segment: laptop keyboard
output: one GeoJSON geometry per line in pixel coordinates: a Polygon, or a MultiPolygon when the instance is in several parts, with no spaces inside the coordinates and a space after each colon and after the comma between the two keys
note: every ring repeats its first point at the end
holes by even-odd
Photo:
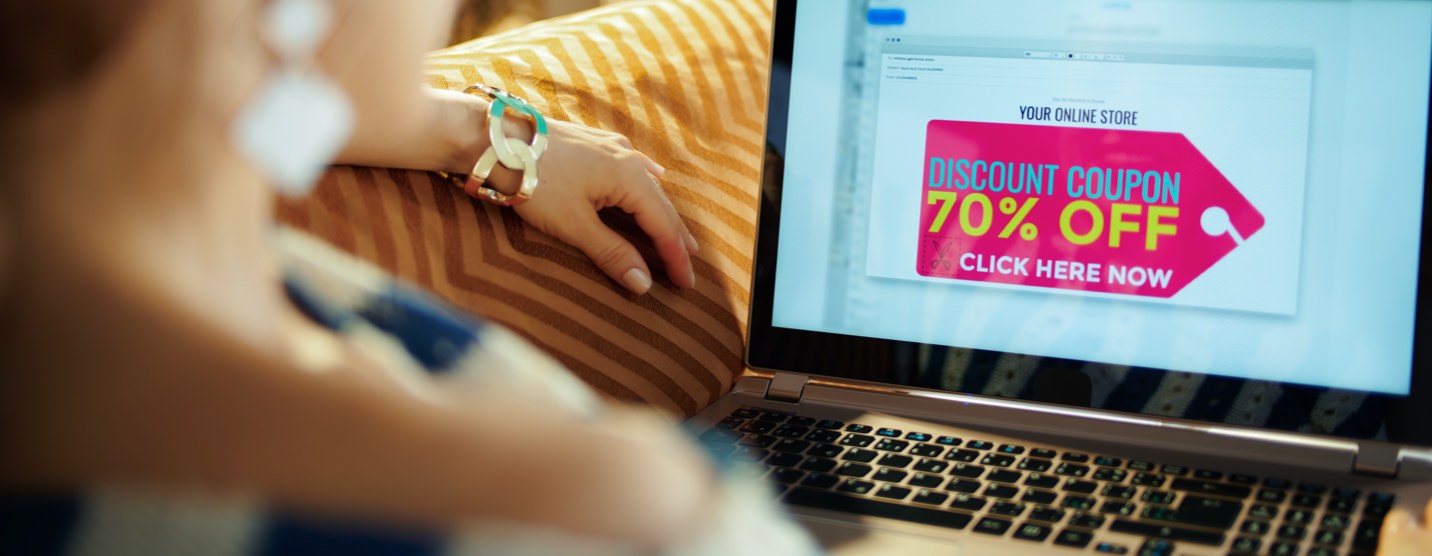
{"type": "Polygon", "coordinates": [[[787,504],[880,517],[1105,554],[1172,555],[1180,545],[1237,554],[1329,556],[1339,554],[1373,554],[1382,521],[1396,500],[1390,494],[1114,457],[828,420],[752,408],[740,408],[701,435],[700,440],[719,457],[733,457],[762,463],[787,504]],[[1137,545],[1100,538],[1104,531],[1143,537],[1137,545]]]}

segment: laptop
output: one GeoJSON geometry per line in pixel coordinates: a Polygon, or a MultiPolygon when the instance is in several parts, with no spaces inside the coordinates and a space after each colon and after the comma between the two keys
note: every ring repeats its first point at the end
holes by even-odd
{"type": "Polygon", "coordinates": [[[776,1],[766,147],[747,350],[752,375],[692,420],[703,443],[722,456],[758,462],[789,509],[834,553],[1263,554],[1371,554],[1389,509],[1403,505],[1419,516],[1432,490],[1432,346],[1418,285],[1426,265],[1429,76],[1432,72],[1432,1],[867,0],[776,1]]]}

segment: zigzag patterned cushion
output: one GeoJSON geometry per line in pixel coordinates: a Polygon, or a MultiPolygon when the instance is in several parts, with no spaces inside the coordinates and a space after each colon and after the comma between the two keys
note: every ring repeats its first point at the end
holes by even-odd
{"type": "MultiPolygon", "coordinates": [[[[619,399],[643,401],[678,414],[691,415],[726,391],[743,370],[742,345],[746,322],[760,170],[771,6],[764,0],[674,0],[630,2],[537,24],[436,52],[427,61],[429,85],[459,91],[475,81],[499,86],[526,98],[550,117],[617,131],[669,170],[662,184],[703,248],[695,261],[698,287],[686,292],[660,280],[647,296],[634,296],[605,276],[584,254],[530,227],[513,213],[473,200],[449,182],[426,172],[335,167],[309,199],[279,205],[280,221],[324,239],[434,293],[453,304],[503,324],[542,347],[599,390],[619,399]]],[[[640,234],[632,224],[610,218],[625,233],[640,234]]]]}

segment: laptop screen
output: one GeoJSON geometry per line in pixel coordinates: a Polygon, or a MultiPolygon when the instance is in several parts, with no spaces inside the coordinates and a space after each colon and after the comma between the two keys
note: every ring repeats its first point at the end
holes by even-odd
{"type": "Polygon", "coordinates": [[[1342,426],[1370,400],[1403,399],[1414,393],[1414,344],[1432,62],[1432,3],[1403,1],[855,0],[782,4],[777,30],[766,179],[769,210],[764,209],[751,347],[753,366],[1035,400],[1041,373],[1077,372],[1088,391],[1081,405],[1257,425],[1280,419],[1272,401],[1298,391],[1306,398],[1295,411],[1343,413],[1317,427],[1301,420],[1296,428],[1353,435],[1386,434],[1342,426]],[[865,346],[861,366],[821,365],[837,340],[865,346]],[[1130,380],[1144,385],[1132,400],[1109,400],[1131,390],[1130,380]]]}

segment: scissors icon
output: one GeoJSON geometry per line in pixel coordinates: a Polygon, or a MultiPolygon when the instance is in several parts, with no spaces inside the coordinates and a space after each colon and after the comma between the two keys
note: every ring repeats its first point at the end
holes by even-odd
{"type": "Polygon", "coordinates": [[[945,241],[930,239],[935,250],[935,254],[931,261],[930,266],[931,271],[953,272],[954,267],[953,263],[950,259],[950,254],[951,244],[945,241]]]}

